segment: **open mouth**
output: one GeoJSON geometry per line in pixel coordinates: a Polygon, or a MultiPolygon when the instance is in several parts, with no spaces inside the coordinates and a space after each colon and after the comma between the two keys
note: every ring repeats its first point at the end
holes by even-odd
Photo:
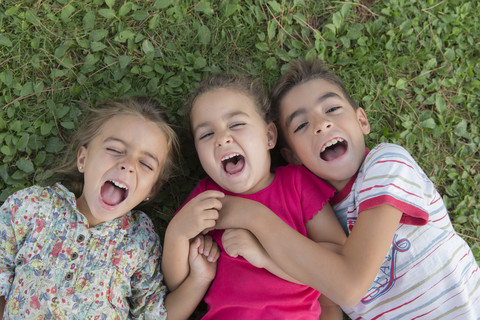
{"type": "Polygon", "coordinates": [[[231,175],[241,172],[245,165],[245,158],[241,155],[237,153],[233,154],[231,154],[225,157],[221,160],[225,172],[231,175]]]}
{"type": "Polygon", "coordinates": [[[127,186],[116,181],[111,180],[105,182],[101,189],[101,198],[107,205],[114,206],[119,204],[127,198],[128,194],[128,190],[127,186]]]}
{"type": "Polygon", "coordinates": [[[330,161],[335,159],[343,155],[347,150],[348,145],[346,141],[344,139],[340,138],[336,138],[329,141],[325,144],[320,152],[320,158],[326,161],[330,161]]]}

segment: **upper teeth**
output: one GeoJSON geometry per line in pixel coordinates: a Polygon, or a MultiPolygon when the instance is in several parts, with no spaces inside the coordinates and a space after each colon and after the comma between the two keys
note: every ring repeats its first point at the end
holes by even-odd
{"type": "Polygon", "coordinates": [[[113,180],[111,182],[116,186],[123,189],[128,190],[127,186],[123,184],[113,180]]]}
{"type": "Polygon", "coordinates": [[[339,142],[343,142],[345,140],[341,138],[336,138],[334,139],[333,139],[329,141],[325,144],[320,152],[326,151],[325,150],[325,149],[339,142]]]}
{"type": "Polygon", "coordinates": [[[240,156],[240,154],[236,153],[234,154],[232,154],[228,155],[221,159],[221,161],[224,161],[232,158],[238,156],[240,156]]]}

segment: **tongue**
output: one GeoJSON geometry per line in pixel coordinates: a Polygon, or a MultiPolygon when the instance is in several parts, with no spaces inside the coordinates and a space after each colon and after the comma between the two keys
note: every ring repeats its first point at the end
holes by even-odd
{"type": "Polygon", "coordinates": [[[340,144],[337,144],[337,145],[327,148],[321,155],[322,159],[326,160],[327,161],[333,160],[344,154],[346,150],[344,145],[340,144]]]}
{"type": "Polygon", "coordinates": [[[116,205],[122,201],[123,199],[125,190],[122,189],[115,186],[110,182],[107,182],[102,186],[101,191],[101,195],[102,199],[106,204],[111,205],[116,205]]]}
{"type": "Polygon", "coordinates": [[[225,166],[225,168],[226,172],[232,175],[237,173],[241,171],[243,168],[245,164],[243,156],[238,159],[238,162],[236,159],[232,159],[232,161],[228,161],[225,166]]]}

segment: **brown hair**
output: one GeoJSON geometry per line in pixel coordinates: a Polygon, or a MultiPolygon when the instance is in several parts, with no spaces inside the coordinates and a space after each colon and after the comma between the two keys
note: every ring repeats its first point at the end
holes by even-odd
{"type": "Polygon", "coordinates": [[[77,171],[77,153],[80,147],[88,145],[100,132],[104,124],[114,116],[123,115],[133,115],[152,122],[156,124],[164,134],[167,141],[167,155],[158,179],[152,190],[153,196],[159,191],[161,187],[173,174],[175,167],[176,159],[179,154],[179,144],[177,136],[175,132],[168,123],[165,111],[156,100],[144,97],[130,97],[126,98],[113,100],[108,100],[98,104],[92,109],[74,136],[72,142],[68,148],[60,167],[54,170],[58,174],[65,178],[70,185],[71,190],[78,196],[81,194],[83,187],[83,174],[77,171]]]}
{"type": "Polygon", "coordinates": [[[278,79],[271,92],[270,97],[271,102],[270,117],[274,120],[278,122],[280,110],[280,105],[283,98],[291,89],[310,80],[318,79],[325,80],[339,88],[355,110],[359,107],[346,91],[339,77],[327,67],[325,63],[318,59],[311,59],[307,60],[303,59],[298,59],[293,61],[292,61],[286,72],[278,79]]]}
{"type": "Polygon", "coordinates": [[[200,96],[210,91],[218,89],[230,89],[235,90],[249,97],[253,100],[258,112],[266,122],[269,122],[268,116],[269,114],[269,102],[268,97],[259,81],[255,80],[251,80],[245,76],[236,74],[210,74],[208,77],[201,81],[194,91],[190,94],[185,103],[184,108],[184,113],[185,127],[191,134],[191,112],[196,101],[200,96]]]}

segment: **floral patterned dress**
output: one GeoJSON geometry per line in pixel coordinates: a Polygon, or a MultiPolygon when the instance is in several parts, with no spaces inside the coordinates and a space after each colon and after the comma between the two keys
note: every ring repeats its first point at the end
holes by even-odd
{"type": "Polygon", "coordinates": [[[18,191],[7,199],[0,209],[0,296],[4,296],[7,301],[4,313],[5,319],[102,319],[166,319],[164,299],[167,292],[160,269],[161,248],[159,239],[148,216],[140,211],[132,211],[114,220],[89,228],[86,218],[77,210],[75,196],[59,183],[51,187],[44,187],[35,186],[18,191]]]}

